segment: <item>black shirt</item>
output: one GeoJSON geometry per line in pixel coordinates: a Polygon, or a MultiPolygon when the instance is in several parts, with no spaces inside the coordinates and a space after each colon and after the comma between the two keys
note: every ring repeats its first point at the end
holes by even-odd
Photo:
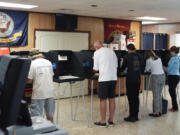
{"type": "Polygon", "coordinates": [[[126,81],[129,82],[140,82],[141,71],[142,73],[144,69],[144,63],[142,55],[135,52],[136,53],[130,53],[125,56],[123,61],[122,70],[123,72],[127,67],[127,77],[126,81]]]}

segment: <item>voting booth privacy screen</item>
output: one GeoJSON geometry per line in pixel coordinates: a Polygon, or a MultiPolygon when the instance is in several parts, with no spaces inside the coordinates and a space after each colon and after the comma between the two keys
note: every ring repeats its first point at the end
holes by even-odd
{"type": "MultiPolygon", "coordinates": [[[[0,117],[0,126],[1,128],[5,128],[9,126],[16,125],[18,121],[19,115],[20,117],[21,118],[25,118],[23,117],[27,114],[22,114],[24,115],[20,116],[20,110],[21,108],[24,113],[24,111],[21,105],[21,101],[23,98],[24,90],[27,78],[29,71],[31,61],[28,59],[14,57],[5,55],[6,56],[2,56],[0,63],[0,70],[1,68],[0,75],[0,81],[1,85],[0,90],[0,112],[1,110],[0,117]]],[[[30,118],[27,117],[27,118],[21,120],[27,121],[31,125],[31,121],[28,121],[30,118]]],[[[23,122],[21,123],[25,123],[27,122],[23,122]]],[[[29,116],[28,113],[27,116],[29,116]]]]}
{"type": "Polygon", "coordinates": [[[53,76],[57,79],[60,77],[58,76],[63,76],[70,75],[79,77],[84,78],[89,78],[93,76],[92,67],[93,69],[93,57],[94,51],[86,50],[77,52],[67,51],[55,50],[57,51],[50,51],[47,53],[46,54],[46,58],[50,60],[52,62],[55,75],[53,76]]]}
{"type": "Polygon", "coordinates": [[[71,60],[72,62],[72,51],[65,51],[58,50],[54,51],[49,51],[49,52],[45,54],[47,59],[51,61],[53,65],[53,69],[55,74],[54,76],[57,80],[59,77],[59,76],[70,75],[72,74],[72,67],[71,62],[72,64],[71,60]]]}
{"type": "Polygon", "coordinates": [[[85,50],[78,52],[74,52],[73,55],[72,60],[72,64],[74,68],[73,69],[73,75],[78,76],[85,78],[90,78],[94,75],[93,70],[93,59],[94,51],[92,50],[85,50]]]}
{"type": "MultiPolygon", "coordinates": [[[[95,51],[93,50],[72,51],[69,50],[51,50],[53,51],[45,52],[41,52],[44,54],[45,58],[51,61],[53,65],[54,73],[54,78],[59,79],[59,76],[65,76],[70,75],[79,77],[83,78],[87,78],[89,79],[94,75],[93,70],[93,56],[95,51]]],[[[169,50],[154,50],[154,51],[158,57],[160,57],[164,66],[167,66],[169,61],[171,57],[169,50]]],[[[121,76],[121,68],[123,61],[124,56],[128,54],[128,52],[124,50],[116,50],[115,53],[118,59],[118,76],[121,76]]],[[[18,55],[24,57],[28,57],[29,52],[27,51],[22,51],[18,52],[12,52],[11,55],[18,55]]],[[[144,64],[143,66],[145,69],[146,57],[147,59],[146,52],[149,50],[137,50],[137,54],[138,53],[142,55],[144,60],[144,64]]]]}
{"type": "MultiPolygon", "coordinates": [[[[49,51],[46,55],[47,57],[53,64],[55,76],[55,78],[59,79],[59,76],[70,75],[79,77],[83,78],[87,78],[90,79],[94,75],[93,70],[93,59],[94,51],[92,50],[84,50],[76,52],[70,51],[63,51],[57,50],[55,51],[49,51]]],[[[170,57],[170,52],[167,50],[154,50],[154,51],[162,60],[163,65],[166,66],[171,56],[170,57]]],[[[128,52],[127,51],[119,50],[117,51],[115,51],[115,53],[118,59],[118,76],[122,76],[121,72],[121,68],[123,61],[123,59],[128,52]]],[[[143,58],[144,61],[143,69],[145,69],[147,56],[146,55],[147,50],[137,50],[137,53],[141,54],[143,58]]]]}

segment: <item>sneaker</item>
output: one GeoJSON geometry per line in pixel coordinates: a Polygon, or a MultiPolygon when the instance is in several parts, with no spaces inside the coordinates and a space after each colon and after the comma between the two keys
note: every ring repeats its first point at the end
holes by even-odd
{"type": "Polygon", "coordinates": [[[115,126],[114,122],[108,121],[108,125],[111,126],[115,126]]]}
{"type": "Polygon", "coordinates": [[[107,127],[107,124],[106,123],[96,122],[95,121],[94,125],[102,127],[107,127]]]}
{"type": "Polygon", "coordinates": [[[131,116],[124,118],[125,121],[130,122],[136,122],[137,120],[137,118],[133,117],[129,117],[131,116]]]}

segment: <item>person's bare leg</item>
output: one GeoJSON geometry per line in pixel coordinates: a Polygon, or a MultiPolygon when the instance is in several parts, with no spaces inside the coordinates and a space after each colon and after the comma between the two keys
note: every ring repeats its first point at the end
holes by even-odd
{"type": "Polygon", "coordinates": [[[100,99],[100,109],[101,117],[101,121],[99,122],[103,123],[106,123],[106,112],[107,104],[107,100],[105,99],[100,99]]]}
{"type": "Polygon", "coordinates": [[[115,98],[111,98],[113,99],[109,99],[109,114],[110,112],[109,121],[112,122],[113,122],[115,110],[115,98]]]}
{"type": "Polygon", "coordinates": [[[54,123],[53,118],[54,117],[47,117],[47,120],[52,121],[50,122],[54,123]]]}

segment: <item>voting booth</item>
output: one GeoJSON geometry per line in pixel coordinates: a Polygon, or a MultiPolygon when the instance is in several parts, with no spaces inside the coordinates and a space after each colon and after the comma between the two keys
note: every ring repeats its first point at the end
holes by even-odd
{"type": "Polygon", "coordinates": [[[79,52],[73,52],[72,62],[73,68],[73,75],[75,75],[88,79],[92,77],[94,75],[93,70],[93,59],[94,51],[92,50],[83,50],[79,52]]]}
{"type": "Polygon", "coordinates": [[[1,71],[0,72],[0,85],[1,83],[0,90],[0,111],[1,109],[0,118],[0,126],[2,130],[6,131],[6,128],[17,124],[23,124],[27,126],[31,126],[32,123],[30,119],[30,116],[24,105],[21,101],[23,97],[26,80],[28,74],[31,61],[28,59],[26,59],[15,57],[5,55],[1,57],[0,66],[1,71]]]}
{"type": "Polygon", "coordinates": [[[0,66],[0,102],[0,134],[5,135],[15,135],[13,134],[22,135],[32,135],[39,134],[39,135],[48,133],[52,135],[68,135],[68,132],[61,128],[59,128],[50,122],[40,117],[30,117],[29,111],[26,103],[23,99],[24,90],[26,83],[27,78],[29,71],[31,60],[29,59],[16,56],[12,56],[4,55],[1,57],[0,66]]]}

